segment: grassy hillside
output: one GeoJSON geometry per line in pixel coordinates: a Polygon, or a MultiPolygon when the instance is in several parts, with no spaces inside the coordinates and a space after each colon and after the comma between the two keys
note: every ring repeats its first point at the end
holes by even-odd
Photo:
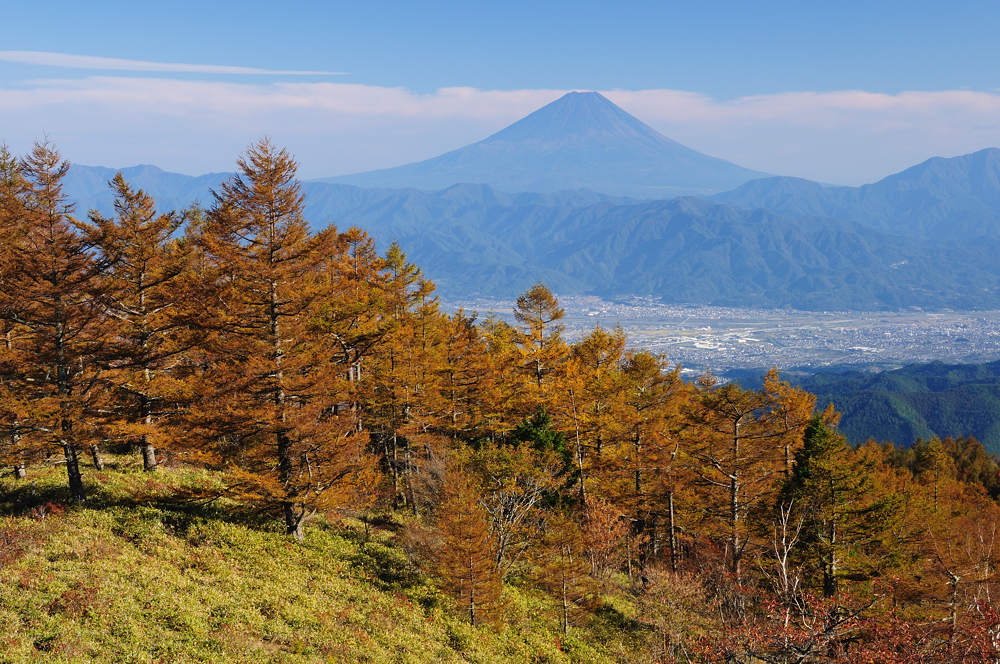
{"type": "Polygon", "coordinates": [[[174,490],[193,495],[214,481],[211,475],[195,470],[165,470],[153,477],[142,472],[138,457],[115,457],[105,472],[85,468],[91,499],[83,508],[67,508],[63,467],[32,467],[25,482],[6,475],[0,483],[0,662],[593,662],[644,661],[630,656],[643,635],[637,624],[627,619],[628,605],[619,599],[564,638],[551,600],[515,584],[506,591],[506,627],[471,627],[457,616],[433,579],[411,566],[396,540],[400,524],[388,520],[321,517],[308,527],[304,544],[293,543],[270,518],[251,514],[230,503],[165,498],[174,490]]]}

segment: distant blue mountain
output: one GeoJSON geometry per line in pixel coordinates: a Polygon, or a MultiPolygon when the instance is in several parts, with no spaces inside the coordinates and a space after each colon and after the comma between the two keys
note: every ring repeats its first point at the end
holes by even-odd
{"type": "MultiPolygon", "coordinates": [[[[808,310],[875,310],[907,307],[971,309],[1000,307],[1000,241],[985,241],[974,246],[944,248],[933,243],[891,235],[861,223],[818,217],[790,217],[763,210],[741,210],[691,197],[660,201],[627,202],[609,200],[573,207],[554,204],[539,197],[507,198],[479,185],[460,185],[438,192],[400,191],[346,210],[337,216],[338,227],[359,226],[373,235],[381,247],[396,239],[410,258],[448,295],[513,296],[541,280],[560,293],[590,293],[611,297],[630,294],[657,295],[670,302],[740,306],[791,307],[808,310]]],[[[354,192],[313,187],[309,192],[311,210],[333,209],[354,192]]]]}
{"type": "Polygon", "coordinates": [[[826,187],[807,180],[785,177],[774,177],[750,181],[733,190],[712,196],[713,201],[745,209],[763,208],[786,215],[814,215],[861,222],[888,232],[926,239],[965,242],[981,237],[1000,237],[1000,149],[990,148],[954,158],[933,158],[877,182],[859,187],[826,187]]]}
{"type": "Polygon", "coordinates": [[[482,183],[503,191],[516,192],[548,192],[586,188],[607,194],[649,199],[663,199],[681,195],[705,195],[730,189],[764,174],[692,150],[662,135],[595,92],[568,94],[482,141],[428,160],[392,168],[326,179],[322,181],[378,188],[414,188],[426,190],[439,190],[458,183],[482,183]]]}
{"type": "Polygon", "coordinates": [[[108,183],[119,170],[130,183],[156,198],[158,208],[162,210],[181,209],[196,201],[208,205],[211,197],[210,190],[217,187],[230,173],[212,173],[199,176],[192,176],[166,172],[155,166],[145,165],[116,169],[101,167],[82,166],[73,164],[64,181],[64,190],[75,201],[78,215],[84,215],[92,208],[107,214],[112,212],[113,195],[108,183]]]}

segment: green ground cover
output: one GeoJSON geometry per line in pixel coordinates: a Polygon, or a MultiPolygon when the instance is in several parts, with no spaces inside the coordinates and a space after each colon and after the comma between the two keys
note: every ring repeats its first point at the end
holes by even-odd
{"type": "Polygon", "coordinates": [[[169,469],[150,475],[142,472],[138,457],[112,457],[106,471],[85,469],[90,498],[84,507],[68,507],[63,467],[30,467],[27,481],[6,474],[0,484],[0,662],[599,662],[632,661],[643,629],[626,617],[631,609],[620,597],[567,636],[562,636],[552,600],[522,584],[507,586],[504,626],[470,627],[455,612],[432,578],[413,566],[396,542],[400,523],[386,516],[363,520],[328,515],[312,521],[302,545],[289,540],[277,522],[226,502],[177,498],[175,494],[198,495],[216,479],[201,470],[169,469]]]}

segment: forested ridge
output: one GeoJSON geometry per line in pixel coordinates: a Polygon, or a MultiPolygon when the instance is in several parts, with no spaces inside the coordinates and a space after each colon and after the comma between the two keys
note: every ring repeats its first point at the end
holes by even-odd
{"type": "Polygon", "coordinates": [[[496,317],[442,312],[430,284],[394,244],[381,253],[359,229],[310,231],[292,157],[264,139],[247,150],[208,207],[161,213],[151,198],[116,175],[114,214],[75,215],[60,187],[68,167],[51,145],[39,144],[23,158],[0,152],[1,461],[7,466],[0,531],[1,618],[9,651],[22,659],[172,661],[249,657],[273,661],[959,662],[995,662],[1000,655],[1000,617],[993,607],[1000,521],[997,461],[974,440],[934,440],[905,450],[888,443],[851,447],[837,429],[838,413],[770,372],[756,391],[706,375],[688,383],[658,355],[629,347],[623,330],[596,328],[572,344],[562,337],[562,308],[541,283],[517,298],[514,326],[496,317]],[[132,599],[118,573],[139,579],[152,597],[132,599]],[[156,581],[146,573],[164,560],[180,561],[156,581]],[[193,594],[187,603],[159,592],[157,585],[193,594]],[[205,578],[229,588],[233,597],[205,591],[205,578]],[[349,591],[339,584],[345,567],[356,570],[349,591]],[[191,605],[211,608],[210,615],[190,616],[191,605]],[[120,609],[101,608],[113,592],[120,609]],[[65,488],[52,486],[57,468],[65,488]]]}
{"type": "MultiPolygon", "coordinates": [[[[1000,453],[1000,362],[977,364],[948,364],[936,361],[879,372],[853,370],[812,372],[788,371],[784,377],[794,385],[816,395],[818,404],[834,403],[841,414],[839,429],[852,443],[863,442],[870,438],[880,441],[890,440],[906,446],[921,439],[973,437],[990,453],[1000,453]]],[[[740,382],[743,387],[760,387],[766,372],[762,370],[729,370],[724,376],[740,382]]]]}

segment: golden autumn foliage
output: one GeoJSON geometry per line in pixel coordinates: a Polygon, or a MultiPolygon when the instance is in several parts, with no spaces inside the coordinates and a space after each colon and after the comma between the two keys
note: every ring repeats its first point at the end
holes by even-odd
{"type": "Polygon", "coordinates": [[[48,454],[54,448],[63,450],[72,498],[82,503],[86,498],[77,460],[78,450],[92,445],[96,403],[101,395],[101,370],[113,339],[110,321],[103,311],[105,281],[101,280],[110,263],[95,257],[91,241],[79,228],[61,185],[69,166],[49,144],[36,144],[29,156],[15,164],[4,158],[5,178],[9,183],[4,195],[3,226],[4,243],[0,258],[0,315],[6,327],[6,346],[0,370],[3,375],[2,411],[5,424],[9,427],[11,444],[5,455],[16,463],[48,454]]]}
{"type": "Polygon", "coordinates": [[[351,406],[350,376],[358,362],[344,363],[338,348],[327,342],[325,330],[317,323],[334,290],[344,286],[324,271],[325,266],[343,260],[344,244],[332,228],[311,234],[302,213],[304,201],[295,179],[295,163],[285,151],[276,149],[266,139],[251,147],[238,162],[240,172],[222,185],[214,205],[194,239],[205,256],[202,326],[208,331],[205,367],[197,376],[197,398],[184,418],[204,460],[234,468],[232,489],[246,499],[281,508],[287,531],[301,539],[303,522],[316,511],[340,504],[372,479],[372,463],[366,451],[367,435],[359,426],[359,411],[351,406]]]}
{"type": "MultiPolygon", "coordinates": [[[[576,337],[564,336],[559,299],[541,283],[517,299],[510,318],[443,311],[432,285],[394,242],[382,254],[362,229],[310,228],[293,158],[266,139],[250,146],[207,210],[158,211],[152,197],[114,176],[114,215],[77,220],[60,187],[68,167],[50,145],[38,145],[22,160],[0,148],[0,460],[22,479],[35,462],[65,463],[71,499],[87,498],[78,450],[90,450],[99,469],[101,448],[141,448],[144,468],[196,467],[218,479],[196,497],[220,498],[281,519],[286,534],[301,541],[312,515],[377,514],[413,540],[407,566],[432,573],[470,624],[502,623],[509,589],[529,589],[544,598],[536,617],[559,626],[559,651],[571,657],[573,633],[599,616],[641,646],[650,657],[618,661],[850,662],[851,652],[885,662],[950,661],[994,661],[996,650],[1000,514],[996,460],[971,439],[922,442],[910,450],[872,443],[854,448],[837,433],[834,407],[816,413],[815,396],[789,385],[773,369],[756,391],[706,375],[688,383],[665,357],[630,347],[623,329],[598,327],[576,337]],[[905,638],[918,654],[906,660],[905,638]]],[[[159,474],[141,476],[157,487],[159,474]]]]}
{"type": "Polygon", "coordinates": [[[455,599],[460,609],[466,613],[472,625],[496,619],[501,599],[501,578],[496,566],[496,543],[489,526],[489,517],[479,500],[479,491],[466,475],[456,469],[444,493],[437,518],[436,531],[440,540],[434,556],[434,567],[455,599]]]}

